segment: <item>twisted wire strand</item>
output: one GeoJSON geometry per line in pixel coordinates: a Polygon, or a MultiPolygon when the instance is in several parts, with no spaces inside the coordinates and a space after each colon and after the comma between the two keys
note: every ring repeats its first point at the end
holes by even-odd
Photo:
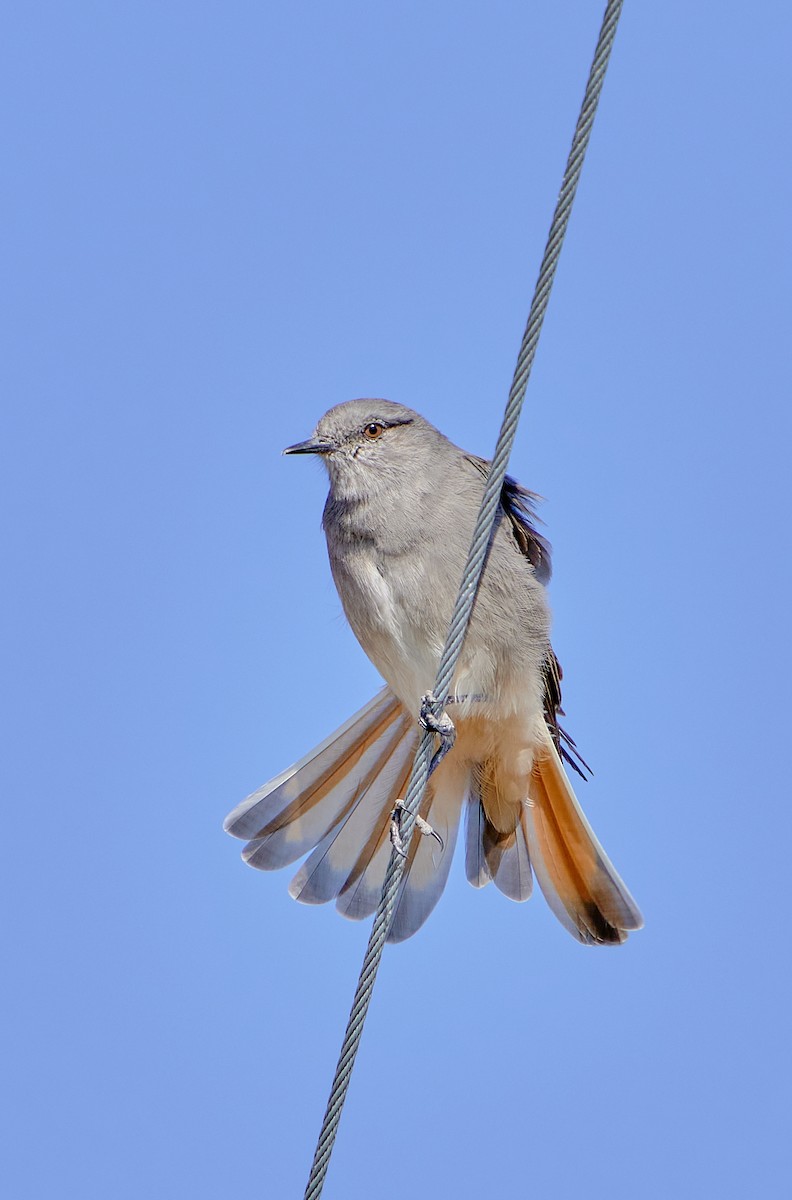
{"type": "MultiPolygon", "coordinates": [[[[548,302],[622,7],[624,0],[608,0],[589,77],[551,225],[501,427],[437,675],[434,693],[438,713],[443,710],[462,648],[485,563],[507,467],[548,302]]],[[[406,855],[413,835],[416,817],[427,784],[434,747],[434,735],[426,730],[422,734],[404,800],[400,829],[405,856],[392,850],[341,1049],[304,1199],[317,1200],[321,1193],[377,973],[407,861],[406,855]]]]}

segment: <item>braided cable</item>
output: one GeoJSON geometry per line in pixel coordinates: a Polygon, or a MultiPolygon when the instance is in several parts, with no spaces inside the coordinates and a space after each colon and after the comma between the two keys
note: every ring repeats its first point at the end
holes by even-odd
{"type": "MultiPolygon", "coordinates": [[[[469,623],[485,563],[507,467],[548,302],[622,7],[623,0],[608,1],[539,273],[507,403],[438,672],[433,695],[436,716],[443,711],[469,623]]],[[[434,748],[434,734],[425,729],[420,740],[402,809],[400,830],[405,853],[392,849],[380,899],[361,970],[305,1194],[305,1200],[317,1200],[321,1193],[376,977],[404,873],[417,814],[428,781],[434,748]]]]}

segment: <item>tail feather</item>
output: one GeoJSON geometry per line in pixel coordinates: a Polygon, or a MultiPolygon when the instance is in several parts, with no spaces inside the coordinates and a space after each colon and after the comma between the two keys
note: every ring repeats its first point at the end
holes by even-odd
{"type": "Polygon", "coordinates": [[[375,779],[378,764],[385,763],[404,735],[403,723],[407,719],[401,704],[388,689],[384,689],[334,734],[303,759],[248,797],[227,817],[224,828],[235,837],[251,839],[243,854],[244,859],[260,869],[275,869],[294,861],[313,848],[342,817],[359,796],[362,782],[375,779]]]}
{"type": "Polygon", "coordinates": [[[578,803],[549,735],[546,746],[538,752],[530,779],[528,803],[523,806],[522,818],[534,870],[550,907],[569,931],[581,941],[593,944],[619,943],[625,941],[629,931],[641,928],[643,920],[635,902],[597,840],[578,803]]]}
{"type": "Polygon", "coordinates": [[[522,823],[519,819],[513,831],[504,833],[487,824],[484,837],[484,854],[493,880],[497,888],[510,899],[520,903],[532,896],[533,880],[528,844],[522,823]]]}
{"type": "Polygon", "coordinates": [[[409,724],[405,727],[399,724],[400,738],[375,786],[369,786],[352,795],[348,811],[342,820],[334,825],[305,861],[289,885],[289,893],[300,902],[315,904],[323,903],[344,895],[352,884],[358,881],[383,844],[386,849],[377,896],[370,910],[346,913],[352,917],[365,916],[374,911],[385,872],[390,847],[389,836],[390,815],[397,799],[404,794],[414,755],[416,738],[409,724]]]}
{"type": "Polygon", "coordinates": [[[533,878],[526,834],[518,811],[514,813],[513,827],[509,830],[500,830],[489,820],[480,793],[474,788],[468,799],[466,841],[466,875],[472,885],[480,888],[493,881],[498,889],[510,899],[521,903],[529,898],[533,889],[533,878]]]}
{"type": "Polygon", "coordinates": [[[416,829],[410,845],[408,866],[401,883],[387,940],[392,943],[408,939],[425,922],[437,903],[446,885],[455,847],[465,787],[461,786],[456,771],[444,772],[442,765],[430,781],[419,812],[440,838],[440,843],[433,837],[416,829]]]}
{"type": "MultiPolygon", "coordinates": [[[[407,863],[395,904],[387,941],[398,942],[411,936],[427,919],[437,902],[446,884],[454,851],[460,814],[459,789],[439,788],[436,776],[428,785],[419,812],[439,836],[441,842],[416,830],[410,844],[407,863]]],[[[363,849],[347,882],[339,894],[336,907],[343,915],[355,919],[371,916],[379,903],[391,849],[389,834],[391,805],[384,813],[384,819],[367,846],[363,849]]],[[[402,788],[393,797],[394,804],[397,795],[404,796],[411,768],[411,763],[402,782],[402,788]]]]}
{"type": "Polygon", "coordinates": [[[485,852],[484,843],[487,822],[478,788],[472,788],[468,796],[467,803],[465,856],[465,866],[466,876],[470,884],[477,888],[482,888],[492,881],[492,877],[485,852]]]}
{"type": "MultiPolygon", "coordinates": [[[[242,854],[243,859],[254,867],[269,869],[289,863],[317,846],[332,846],[337,835],[351,826],[359,839],[364,838],[367,822],[373,819],[386,798],[383,793],[388,787],[393,772],[410,751],[410,742],[405,736],[409,728],[406,716],[380,736],[343,778],[343,792],[337,788],[332,803],[318,804],[311,809],[309,817],[301,819],[298,827],[277,823],[275,828],[260,838],[248,843],[242,854]],[[343,804],[337,803],[343,794],[343,804]]],[[[334,858],[343,864],[344,852],[339,855],[337,851],[326,860],[329,866],[334,858]]],[[[343,838],[339,846],[344,847],[348,839],[343,838]]]]}
{"type": "Polygon", "coordinates": [[[405,771],[399,787],[393,792],[391,805],[383,807],[371,836],[357,856],[347,879],[336,898],[336,910],[348,919],[361,920],[373,915],[378,905],[391,852],[390,829],[391,816],[396,799],[404,797],[411,770],[411,763],[405,771]]]}

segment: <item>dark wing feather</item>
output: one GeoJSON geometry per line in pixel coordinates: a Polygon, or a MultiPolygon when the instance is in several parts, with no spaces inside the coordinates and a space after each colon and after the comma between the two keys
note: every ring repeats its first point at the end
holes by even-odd
{"type": "MultiPolygon", "coordinates": [[[[507,474],[501,493],[501,506],[511,525],[513,535],[521,552],[533,566],[536,578],[541,584],[547,584],[551,576],[551,545],[536,529],[536,523],[541,521],[536,512],[536,504],[542,498],[523,487],[507,474]]],[[[491,463],[476,456],[467,455],[468,460],[485,479],[488,474],[491,463]]]]}
{"type": "Polygon", "coordinates": [[[511,477],[506,476],[501,496],[501,504],[512,525],[513,534],[520,550],[532,565],[538,582],[547,585],[552,575],[551,548],[549,541],[538,533],[535,523],[541,521],[536,512],[536,504],[542,497],[524,488],[511,477]]]}
{"type": "Polygon", "coordinates": [[[552,738],[560,757],[585,781],[591,773],[591,769],[577,750],[575,742],[558,723],[558,715],[565,715],[561,703],[561,681],[563,674],[560,664],[551,646],[549,645],[543,668],[544,690],[544,717],[552,738]]]}

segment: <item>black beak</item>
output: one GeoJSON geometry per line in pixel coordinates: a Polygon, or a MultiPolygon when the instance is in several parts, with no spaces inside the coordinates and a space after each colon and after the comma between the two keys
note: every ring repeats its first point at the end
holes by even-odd
{"type": "Polygon", "coordinates": [[[293,454],[326,454],[331,452],[334,447],[329,443],[308,440],[285,448],[282,452],[284,455],[293,454]]]}

